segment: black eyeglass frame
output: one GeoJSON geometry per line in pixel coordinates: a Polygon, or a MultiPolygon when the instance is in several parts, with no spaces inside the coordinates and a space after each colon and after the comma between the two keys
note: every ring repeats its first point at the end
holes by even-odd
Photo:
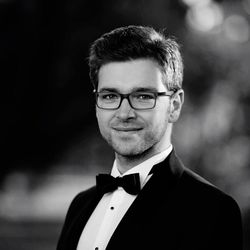
{"type": "Polygon", "coordinates": [[[145,91],[136,91],[126,94],[122,94],[117,92],[113,92],[111,91],[106,93],[110,93],[111,93],[119,95],[121,97],[120,102],[118,106],[119,107],[113,108],[104,108],[99,106],[98,103],[97,98],[98,100],[98,96],[100,93],[104,93],[106,92],[98,92],[95,90],[93,90],[93,92],[95,96],[95,102],[97,107],[104,110],[115,110],[119,109],[123,100],[126,99],[128,100],[130,106],[135,110],[149,110],[155,108],[156,104],[156,101],[157,97],[162,96],[167,96],[171,97],[178,91],[176,90],[171,90],[174,92],[170,94],[167,93],[169,92],[163,92],[145,91]],[[134,93],[146,93],[153,94],[154,96],[154,103],[153,107],[149,108],[135,108],[132,104],[130,99],[129,97],[134,93]]]}

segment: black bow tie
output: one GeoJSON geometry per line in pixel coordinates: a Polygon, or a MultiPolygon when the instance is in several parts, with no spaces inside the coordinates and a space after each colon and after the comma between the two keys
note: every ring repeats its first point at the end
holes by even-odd
{"type": "Polygon", "coordinates": [[[124,188],[123,189],[128,193],[134,195],[138,194],[140,190],[140,180],[139,175],[137,172],[136,174],[132,174],[126,175],[122,177],[116,177],[116,178],[108,174],[100,174],[96,176],[96,178],[97,190],[102,194],[116,190],[119,186],[124,188]]]}

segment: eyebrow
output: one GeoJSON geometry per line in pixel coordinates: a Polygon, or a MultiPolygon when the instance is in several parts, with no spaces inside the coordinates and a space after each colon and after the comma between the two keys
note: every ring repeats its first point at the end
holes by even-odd
{"type": "MultiPolygon", "coordinates": [[[[158,90],[156,88],[152,87],[136,87],[132,88],[132,89],[130,93],[133,92],[158,92],[158,90]]],[[[113,92],[120,93],[119,89],[115,88],[103,87],[105,88],[100,88],[98,92],[113,92]]]]}
{"type": "Polygon", "coordinates": [[[138,91],[136,92],[158,92],[158,90],[156,88],[152,87],[135,87],[137,88],[133,88],[132,91],[134,92],[138,91]]]}
{"type": "Polygon", "coordinates": [[[115,88],[103,87],[105,88],[100,88],[98,92],[117,92],[118,94],[119,90],[115,88]]]}

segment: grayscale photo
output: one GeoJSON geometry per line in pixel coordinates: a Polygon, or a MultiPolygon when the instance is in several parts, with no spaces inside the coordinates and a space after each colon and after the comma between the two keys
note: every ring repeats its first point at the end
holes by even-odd
{"type": "Polygon", "coordinates": [[[0,181],[0,250],[153,250],[157,249],[178,250],[250,250],[250,141],[249,119],[250,95],[250,0],[167,0],[83,1],[77,0],[53,1],[5,0],[0,2],[1,34],[0,43],[2,72],[1,76],[3,105],[2,122],[2,159],[0,181]]]}

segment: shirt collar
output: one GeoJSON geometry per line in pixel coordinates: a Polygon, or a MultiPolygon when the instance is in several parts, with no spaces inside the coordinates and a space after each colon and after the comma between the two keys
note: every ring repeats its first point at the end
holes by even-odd
{"type": "Polygon", "coordinates": [[[155,155],[141,163],[130,169],[123,174],[120,173],[117,167],[116,159],[115,161],[114,161],[111,173],[112,176],[115,177],[131,174],[135,173],[139,173],[140,177],[140,181],[142,185],[145,181],[152,167],[157,164],[163,161],[171,152],[173,148],[172,143],[167,149],[155,155]]]}

